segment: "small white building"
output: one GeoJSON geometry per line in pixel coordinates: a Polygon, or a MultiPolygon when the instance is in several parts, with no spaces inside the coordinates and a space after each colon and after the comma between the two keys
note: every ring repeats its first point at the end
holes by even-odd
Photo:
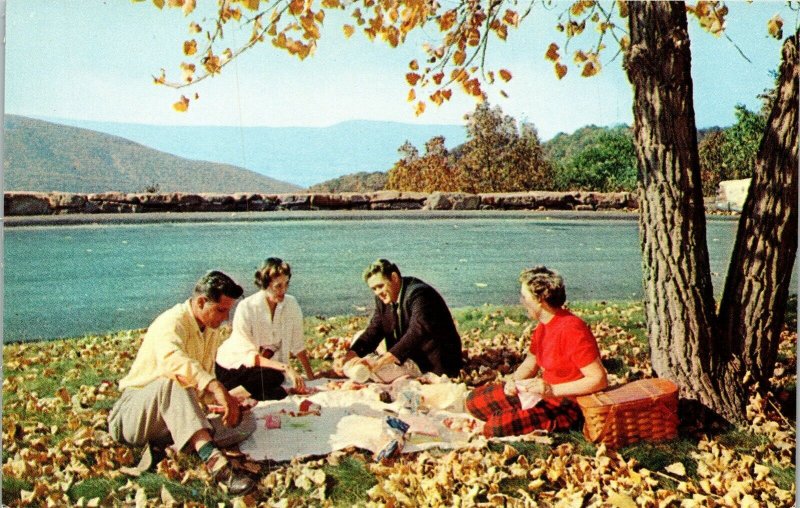
{"type": "Polygon", "coordinates": [[[719,210],[741,212],[747,195],[748,195],[751,179],[747,179],[720,181],[716,199],[716,208],[719,210]]]}

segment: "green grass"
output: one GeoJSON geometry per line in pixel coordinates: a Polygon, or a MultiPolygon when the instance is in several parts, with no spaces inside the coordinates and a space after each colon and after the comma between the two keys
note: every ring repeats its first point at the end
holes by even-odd
{"type": "Polygon", "coordinates": [[[378,482],[373,474],[367,470],[365,462],[356,458],[346,457],[337,466],[325,466],[324,471],[333,482],[328,488],[329,498],[337,506],[350,507],[366,499],[366,492],[378,482]]]}
{"type": "MultiPolygon", "coordinates": [[[[19,499],[21,490],[30,490],[33,488],[33,484],[27,479],[21,479],[6,475],[3,475],[2,480],[2,499],[5,500],[19,499]]],[[[5,457],[4,462],[5,464],[5,457]]]]}
{"type": "MultiPolygon", "coordinates": [[[[2,464],[7,465],[24,449],[38,453],[61,449],[72,442],[80,429],[105,429],[104,416],[119,396],[116,383],[127,371],[138,347],[141,330],[52,342],[4,345],[3,434],[2,464]],[[84,400],[80,407],[72,406],[76,399],[84,400]],[[58,397],[67,395],[68,402],[58,397]]],[[[178,501],[214,506],[231,501],[214,486],[198,480],[181,483],[180,477],[171,479],[157,473],[146,473],[137,478],[108,475],[95,470],[105,447],[92,443],[87,452],[74,456],[92,472],[87,476],[77,475],[67,494],[71,502],[99,498],[102,504],[122,504],[126,497],[133,498],[135,491],[124,491],[124,486],[129,480],[146,492],[151,501],[160,499],[163,487],[178,501]]],[[[572,304],[570,308],[596,330],[601,348],[614,353],[604,355],[604,361],[610,373],[626,378],[633,369],[644,370],[649,360],[642,305],[630,302],[589,302],[572,304]]],[[[512,348],[524,355],[528,340],[524,333],[531,323],[520,306],[486,306],[455,309],[453,314],[465,342],[472,347],[512,348]]],[[[320,465],[326,475],[326,498],[334,506],[355,506],[368,501],[366,492],[379,481],[368,458],[357,453],[343,458],[335,465],[320,465]]],[[[692,457],[702,436],[681,434],[678,439],[661,443],[638,443],[618,450],[625,460],[634,459],[641,466],[657,473],[676,461],[684,464],[689,480],[696,479],[697,463],[692,457]]],[[[367,324],[367,316],[307,317],[303,322],[314,369],[330,369],[333,357],[329,346],[339,339],[348,340],[367,324]]],[[[587,442],[579,431],[554,434],[552,445],[524,441],[507,443],[531,461],[548,458],[557,446],[569,443],[573,453],[593,457],[598,447],[587,442]]],[[[2,481],[3,501],[10,506],[18,504],[22,490],[31,491],[37,482],[56,483],[45,473],[17,478],[11,468],[4,467],[2,481]]],[[[743,429],[732,428],[713,436],[719,444],[744,455],[768,444],[768,439],[743,429]]],[[[795,467],[770,463],[771,477],[780,489],[789,490],[794,486],[795,467]]],[[[308,505],[307,493],[291,485],[282,494],[291,506],[308,505]]],[[[520,488],[527,489],[527,481],[506,478],[499,486],[500,491],[512,495],[520,488]]],[[[195,455],[181,454],[177,464],[182,472],[202,467],[195,455]]],[[[659,487],[672,491],[677,485],[667,477],[656,475],[659,487]]],[[[486,453],[502,453],[506,443],[491,443],[486,453]]],[[[787,361],[795,361],[790,347],[783,347],[782,352],[787,361]]],[[[140,451],[137,447],[129,460],[134,464],[140,451]]],[[[397,462],[402,469],[403,460],[413,460],[413,455],[397,462]]],[[[279,470],[288,466],[279,464],[270,468],[279,470]]],[[[542,489],[558,487],[547,483],[542,489]]]]}

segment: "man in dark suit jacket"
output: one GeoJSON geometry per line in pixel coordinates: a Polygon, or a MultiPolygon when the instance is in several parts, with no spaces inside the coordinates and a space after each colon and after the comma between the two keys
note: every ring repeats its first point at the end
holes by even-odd
{"type": "Polygon", "coordinates": [[[443,298],[434,288],[419,279],[411,277],[402,277],[397,266],[386,259],[379,259],[364,271],[364,280],[376,296],[376,307],[369,324],[364,332],[352,345],[345,359],[348,360],[356,356],[363,357],[373,352],[381,341],[385,339],[387,351],[369,366],[374,372],[389,364],[401,364],[408,359],[413,360],[423,373],[432,372],[438,375],[457,376],[463,364],[461,340],[450,312],[443,298]]]}

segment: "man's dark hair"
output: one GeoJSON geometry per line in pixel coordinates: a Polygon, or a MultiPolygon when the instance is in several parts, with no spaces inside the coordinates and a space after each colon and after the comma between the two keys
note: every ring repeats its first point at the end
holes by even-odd
{"type": "Polygon", "coordinates": [[[239,298],[243,295],[243,288],[237,284],[234,280],[224,273],[219,271],[209,271],[195,284],[194,293],[196,296],[203,295],[215,302],[219,302],[222,296],[226,296],[235,300],[239,298]]]}
{"type": "Polygon", "coordinates": [[[363,278],[365,282],[374,275],[379,273],[384,277],[388,279],[392,273],[397,273],[399,277],[401,274],[399,268],[393,263],[385,259],[378,259],[369,266],[363,273],[363,278]]]}

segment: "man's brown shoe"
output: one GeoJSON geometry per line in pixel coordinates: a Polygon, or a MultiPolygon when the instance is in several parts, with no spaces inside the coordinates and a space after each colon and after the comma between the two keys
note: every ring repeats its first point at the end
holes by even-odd
{"type": "Polygon", "coordinates": [[[255,486],[255,482],[248,476],[234,471],[233,467],[224,455],[219,450],[215,450],[206,462],[206,467],[215,483],[224,485],[228,494],[236,496],[244,495],[250,492],[255,486]]]}
{"type": "Polygon", "coordinates": [[[241,473],[237,473],[229,463],[226,466],[218,470],[212,477],[216,483],[224,485],[229,495],[236,496],[240,496],[245,495],[252,491],[256,484],[253,479],[246,475],[241,473]]]}

